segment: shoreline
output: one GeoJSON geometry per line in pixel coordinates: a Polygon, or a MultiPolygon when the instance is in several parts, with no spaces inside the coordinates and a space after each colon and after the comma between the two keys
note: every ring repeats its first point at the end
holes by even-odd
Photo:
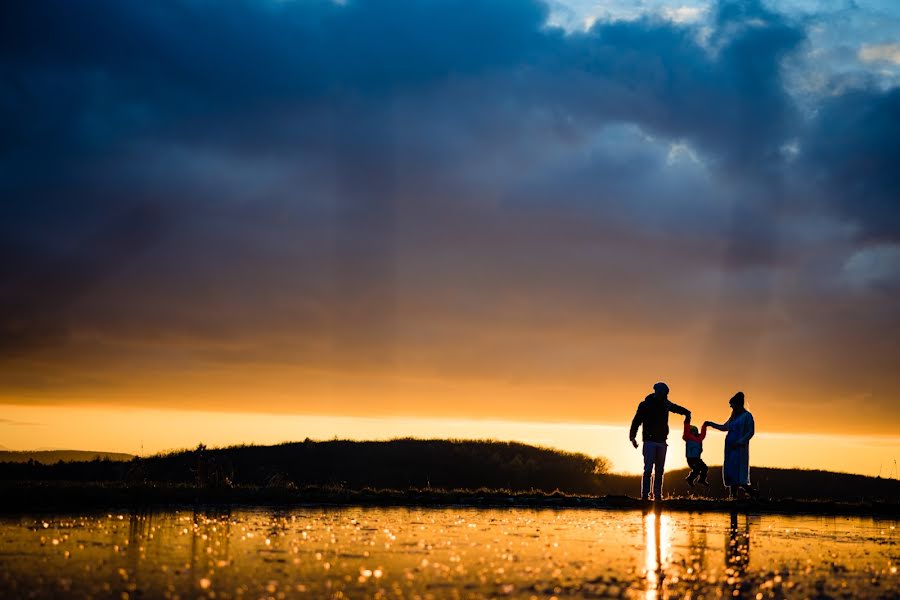
{"type": "Polygon", "coordinates": [[[158,484],[96,483],[53,481],[1,481],[0,486],[0,514],[11,516],[19,514],[120,509],[128,511],[191,507],[218,508],[287,507],[313,507],[334,508],[353,507],[478,508],[631,510],[706,513],[745,513],[749,514],[847,516],[872,517],[900,520],[900,503],[879,501],[843,502],[828,500],[759,499],[730,500],[710,498],[675,497],[656,503],[628,496],[614,495],[599,496],[566,494],[561,492],[512,492],[505,490],[458,490],[414,489],[402,490],[346,489],[337,487],[247,486],[212,488],[183,484],[158,484]]]}

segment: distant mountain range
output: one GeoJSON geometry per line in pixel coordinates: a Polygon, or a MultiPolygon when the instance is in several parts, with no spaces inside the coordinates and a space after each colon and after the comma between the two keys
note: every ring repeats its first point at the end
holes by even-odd
{"type": "Polygon", "coordinates": [[[0,451],[0,462],[25,463],[31,460],[43,464],[53,464],[61,461],[65,462],[90,461],[97,459],[115,461],[128,461],[135,457],[131,454],[97,451],[67,450],[12,451],[4,449],[0,451]]]}

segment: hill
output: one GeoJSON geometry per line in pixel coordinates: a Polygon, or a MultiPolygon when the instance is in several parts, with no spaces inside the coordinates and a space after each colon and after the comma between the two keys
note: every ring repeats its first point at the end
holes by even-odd
{"type": "MultiPolygon", "coordinates": [[[[202,488],[270,487],[393,490],[489,490],[618,496],[639,496],[640,475],[609,474],[606,459],[512,442],[406,439],[386,441],[307,441],[269,446],[238,446],[214,449],[204,447],[141,458],[105,453],[82,452],[94,460],[69,462],[44,461],[0,463],[0,480],[15,486],[17,482],[67,482],[183,485],[202,488]]],[[[791,469],[751,468],[751,477],[763,498],[855,502],[899,502],[900,481],[833,472],[791,469]]],[[[721,498],[727,495],[720,478],[720,466],[710,468],[711,487],[690,489],[684,480],[685,469],[666,472],[666,495],[721,498]]]]}
{"type": "Polygon", "coordinates": [[[297,486],[321,485],[355,489],[366,487],[386,489],[429,488],[438,489],[476,489],[481,488],[553,491],[557,489],[571,493],[598,494],[602,492],[599,476],[607,471],[608,463],[605,459],[512,442],[398,439],[389,441],[307,441],[270,446],[239,446],[211,450],[201,445],[195,449],[135,459],[125,463],[106,460],[49,464],[0,463],[0,480],[105,481],[133,481],[199,484],[205,486],[215,486],[291,484],[297,486]]]}
{"type": "Polygon", "coordinates": [[[130,454],[97,451],[63,450],[19,451],[0,450],[0,463],[8,462],[13,463],[26,463],[31,460],[43,464],[52,464],[61,461],[67,462],[90,461],[96,459],[115,461],[131,461],[135,456],[130,454]]]}
{"type": "MultiPolygon", "coordinates": [[[[760,490],[761,498],[809,500],[830,500],[846,502],[875,501],[897,502],[900,498],[900,480],[816,470],[751,467],[751,483],[760,490]]],[[[721,479],[721,466],[711,466],[709,475],[710,487],[697,486],[692,489],[686,484],[687,469],[680,469],[666,472],[664,483],[666,496],[699,496],[724,497],[728,495],[721,479]]],[[[605,494],[638,496],[640,492],[640,475],[609,474],[603,477],[601,486],[605,494]]]]}

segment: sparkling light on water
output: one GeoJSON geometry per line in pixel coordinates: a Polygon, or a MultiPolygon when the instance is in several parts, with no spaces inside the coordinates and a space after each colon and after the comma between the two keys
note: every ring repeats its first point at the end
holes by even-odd
{"type": "Polygon", "coordinates": [[[877,596],[896,597],[900,594],[899,557],[895,522],[843,517],[790,517],[585,510],[544,510],[300,508],[279,510],[196,511],[4,518],[0,522],[3,556],[0,562],[0,597],[221,598],[474,598],[507,596],[520,598],[615,597],[654,599],[692,597],[745,597],[749,598],[877,596]]]}

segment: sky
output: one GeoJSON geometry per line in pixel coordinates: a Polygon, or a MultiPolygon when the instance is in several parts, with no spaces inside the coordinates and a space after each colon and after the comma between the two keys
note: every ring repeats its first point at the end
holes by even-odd
{"type": "Polygon", "coordinates": [[[662,379],[699,420],[726,420],[730,395],[742,389],[758,424],[758,465],[819,467],[876,475],[900,455],[896,397],[900,374],[900,4],[890,1],[676,2],[477,0],[278,0],[122,2],[44,0],[0,6],[0,444],[9,448],[73,447],[138,453],[192,445],[414,435],[516,439],[609,456],[618,470],[637,470],[626,429],[637,404],[662,379]]]}

